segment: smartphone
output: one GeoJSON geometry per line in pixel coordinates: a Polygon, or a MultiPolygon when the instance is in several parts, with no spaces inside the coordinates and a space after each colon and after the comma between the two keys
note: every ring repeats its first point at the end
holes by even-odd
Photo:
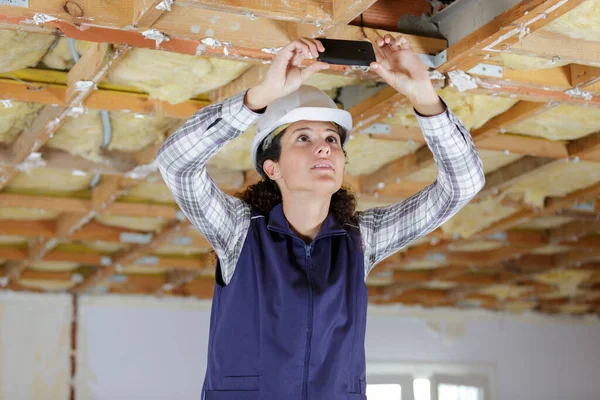
{"type": "Polygon", "coordinates": [[[373,47],[371,43],[367,41],[359,41],[317,38],[323,45],[325,49],[325,51],[319,54],[318,60],[331,64],[365,66],[369,66],[372,62],[376,61],[376,59],[373,47]]]}

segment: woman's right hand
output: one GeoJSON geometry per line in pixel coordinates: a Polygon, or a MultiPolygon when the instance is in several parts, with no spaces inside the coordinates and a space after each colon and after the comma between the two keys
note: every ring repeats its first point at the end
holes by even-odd
{"type": "Polygon", "coordinates": [[[329,68],[329,63],[318,61],[303,69],[299,68],[305,58],[312,59],[316,59],[320,53],[325,50],[321,42],[317,39],[301,38],[288,44],[279,51],[271,64],[266,76],[262,82],[248,91],[246,99],[247,106],[254,110],[259,110],[265,107],[271,102],[296,90],[315,73],[329,68]]]}

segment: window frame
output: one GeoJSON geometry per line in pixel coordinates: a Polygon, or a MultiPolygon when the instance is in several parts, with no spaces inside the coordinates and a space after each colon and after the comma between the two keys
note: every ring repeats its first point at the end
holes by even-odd
{"type": "Polygon", "coordinates": [[[398,383],[404,388],[410,386],[410,390],[402,390],[402,400],[414,400],[414,392],[413,383],[414,379],[421,378],[429,379],[431,387],[431,400],[438,400],[438,384],[445,384],[476,386],[482,388],[484,400],[496,400],[496,367],[491,364],[455,362],[396,361],[386,360],[367,360],[367,384],[398,383]]]}

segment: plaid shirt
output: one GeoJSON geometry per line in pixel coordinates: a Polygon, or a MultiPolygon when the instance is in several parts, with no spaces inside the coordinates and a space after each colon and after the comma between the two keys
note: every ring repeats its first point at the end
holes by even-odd
{"type": "MultiPolygon", "coordinates": [[[[247,108],[243,103],[246,90],[220,103],[213,104],[200,110],[166,140],[157,153],[157,162],[162,176],[182,211],[207,239],[219,258],[224,282],[228,284],[232,277],[250,225],[251,217],[251,206],[241,200],[223,193],[207,173],[206,166],[208,160],[228,142],[250,128],[260,115],[247,108]]],[[[426,141],[434,156],[438,169],[438,176],[436,181],[411,197],[387,207],[374,208],[358,212],[359,227],[365,251],[364,255],[365,279],[376,264],[413,241],[431,232],[455,214],[478,193],[485,183],[482,162],[469,133],[458,118],[446,106],[446,111],[439,115],[430,117],[416,115],[426,141]]]]}

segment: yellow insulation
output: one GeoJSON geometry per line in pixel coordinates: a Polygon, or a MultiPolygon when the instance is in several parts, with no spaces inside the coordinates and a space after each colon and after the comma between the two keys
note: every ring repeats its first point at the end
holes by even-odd
{"type": "Polygon", "coordinates": [[[15,30],[4,30],[0,29],[0,73],[10,72],[29,67],[36,66],[44,56],[55,39],[53,35],[48,35],[24,32],[15,30]]]}
{"type": "MultiPolygon", "coordinates": [[[[490,173],[523,157],[522,155],[510,153],[508,155],[503,152],[487,150],[478,150],[482,159],[485,174],[490,173]]],[[[409,180],[429,182],[433,182],[437,177],[438,172],[437,165],[433,164],[416,172],[408,176],[409,180]]]]}
{"type": "MultiPolygon", "coordinates": [[[[70,70],[75,64],[69,45],[69,40],[65,37],[61,37],[53,48],[48,51],[41,61],[47,68],[59,70],[70,70]]],[[[75,40],[75,49],[81,57],[89,47],[90,48],[93,43],[79,40],[75,40]]]]}
{"type": "Polygon", "coordinates": [[[35,168],[28,172],[22,172],[15,176],[6,187],[18,191],[33,192],[40,194],[59,193],[66,193],[75,192],[88,189],[92,178],[92,174],[79,171],[75,173],[71,171],[67,170],[44,167],[45,168],[35,168]]]}
{"type": "Polygon", "coordinates": [[[500,204],[491,196],[478,202],[472,202],[468,204],[454,216],[441,226],[444,233],[451,234],[457,234],[464,238],[468,238],[474,234],[495,222],[500,220],[513,214],[519,210],[518,208],[504,206],[500,204]]]}
{"type": "Polygon", "coordinates": [[[549,109],[542,113],[518,123],[507,127],[507,132],[539,137],[551,140],[573,140],[585,136],[598,130],[600,125],[600,108],[569,105],[564,104],[549,109]]]}
{"type": "Polygon", "coordinates": [[[117,67],[110,71],[107,80],[112,83],[136,87],[145,92],[149,93],[150,97],[166,101],[173,104],[179,103],[191,98],[198,94],[206,92],[224,85],[237,77],[252,65],[242,62],[209,58],[148,49],[134,49],[127,54],[117,67]]]}
{"type": "Polygon", "coordinates": [[[41,289],[45,291],[52,292],[56,292],[69,290],[77,284],[73,281],[61,281],[43,280],[21,279],[17,281],[22,286],[33,289],[41,289]]]}
{"type": "MultiPolygon", "coordinates": [[[[452,110],[462,121],[467,129],[478,128],[493,117],[504,112],[514,105],[518,101],[515,99],[457,92],[445,89],[439,89],[437,92],[445,101],[452,110]]],[[[407,105],[402,107],[392,116],[385,119],[383,123],[417,127],[418,123],[411,106],[407,105]]]]}
{"type": "Polygon", "coordinates": [[[533,275],[533,279],[538,282],[557,286],[560,295],[566,296],[577,294],[579,285],[587,280],[592,275],[591,271],[568,269],[557,269],[533,275]]]}
{"type": "Polygon", "coordinates": [[[167,186],[162,182],[158,183],[142,183],[128,190],[126,196],[123,197],[123,201],[151,202],[166,203],[174,203],[175,201],[167,186]]]}
{"type": "Polygon", "coordinates": [[[0,235],[0,245],[18,245],[27,244],[28,240],[27,238],[22,236],[8,235],[0,235]]]}
{"type": "Polygon", "coordinates": [[[479,293],[494,296],[499,300],[503,301],[507,299],[517,299],[529,292],[533,290],[529,287],[525,286],[521,286],[502,284],[492,285],[481,289],[476,292],[479,293]]]}
{"type": "Polygon", "coordinates": [[[563,253],[570,250],[571,248],[567,246],[553,245],[550,245],[538,248],[531,251],[531,254],[536,254],[549,255],[554,254],[563,253]]]}
{"type": "MultiPolygon", "coordinates": [[[[111,138],[108,149],[128,152],[140,150],[153,143],[164,140],[167,129],[170,123],[170,119],[161,117],[150,117],[139,114],[122,112],[111,112],[110,116],[111,130],[111,138]]],[[[69,117],[48,143],[49,147],[61,149],[94,161],[101,161],[100,148],[103,142],[104,130],[99,110],[87,110],[85,113],[69,117]]]]}
{"type": "Polygon", "coordinates": [[[40,209],[36,209],[15,207],[0,207],[0,220],[4,219],[25,220],[42,220],[55,219],[59,214],[59,212],[40,209]]]}
{"type": "Polygon", "coordinates": [[[41,261],[34,263],[27,268],[40,271],[60,271],[58,272],[72,271],[78,268],[78,264],[74,262],[58,261],[41,261]]]}
{"type": "Polygon", "coordinates": [[[572,10],[551,22],[542,29],[562,34],[570,37],[592,41],[600,41],[600,0],[587,0],[572,10]]]}
{"type": "Polygon", "coordinates": [[[562,160],[554,162],[554,163],[512,186],[504,191],[507,195],[516,193],[523,196],[524,201],[530,205],[538,207],[543,207],[545,197],[550,196],[564,196],[579,189],[581,189],[600,181],[600,163],[587,161],[573,162],[566,162],[562,160]]]}
{"type": "Polygon", "coordinates": [[[30,127],[32,122],[43,105],[39,104],[19,102],[10,101],[5,104],[7,105],[0,105],[0,142],[12,143],[23,130],[30,127]]]}
{"type": "Polygon", "coordinates": [[[471,252],[493,250],[504,246],[503,242],[495,241],[491,241],[482,240],[460,245],[454,245],[449,249],[452,251],[473,251],[471,252]]]}
{"type": "Polygon", "coordinates": [[[549,69],[566,65],[571,62],[566,61],[527,56],[509,53],[499,53],[493,58],[501,63],[505,67],[510,69],[521,70],[549,69]]]}

